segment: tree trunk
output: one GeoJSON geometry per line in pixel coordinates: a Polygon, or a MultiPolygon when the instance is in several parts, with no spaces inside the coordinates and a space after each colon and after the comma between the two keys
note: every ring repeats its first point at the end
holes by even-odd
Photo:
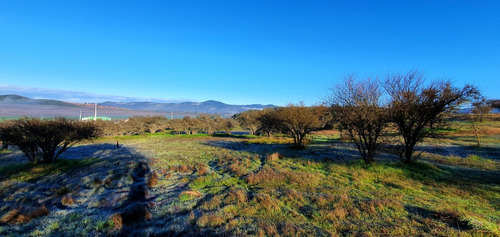
{"type": "Polygon", "coordinates": [[[473,126],[474,132],[477,140],[477,144],[479,148],[481,146],[479,132],[478,134],[477,124],[471,120],[471,122],[473,126]]]}
{"type": "Polygon", "coordinates": [[[405,163],[408,164],[412,164],[412,160],[413,148],[411,147],[406,147],[405,152],[405,163]]]}

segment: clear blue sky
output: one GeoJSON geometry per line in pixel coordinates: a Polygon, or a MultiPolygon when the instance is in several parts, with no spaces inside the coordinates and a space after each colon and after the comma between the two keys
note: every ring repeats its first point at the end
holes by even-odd
{"type": "Polygon", "coordinates": [[[429,79],[449,78],[459,87],[469,82],[477,85],[488,98],[500,98],[500,1],[462,1],[458,0],[442,1],[247,1],[95,1],[48,1],[0,0],[0,85],[5,85],[85,92],[98,94],[145,98],[182,99],[201,101],[212,99],[234,104],[260,103],[281,105],[303,101],[307,104],[319,103],[331,87],[347,74],[354,73],[362,77],[402,72],[414,69],[422,70],[429,79]]]}

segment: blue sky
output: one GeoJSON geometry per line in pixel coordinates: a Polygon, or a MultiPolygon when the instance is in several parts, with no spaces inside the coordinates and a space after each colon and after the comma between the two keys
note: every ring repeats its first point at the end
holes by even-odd
{"type": "Polygon", "coordinates": [[[48,1],[0,0],[0,85],[10,88],[78,92],[127,98],[204,101],[212,99],[232,104],[246,104],[257,103],[283,105],[303,101],[307,104],[319,103],[328,93],[328,89],[347,74],[354,73],[360,77],[371,76],[383,77],[389,73],[403,73],[413,69],[422,70],[428,79],[446,78],[454,81],[456,86],[472,83],[478,86],[488,98],[499,98],[500,78],[500,1],[297,1],[94,1],[48,1]]]}

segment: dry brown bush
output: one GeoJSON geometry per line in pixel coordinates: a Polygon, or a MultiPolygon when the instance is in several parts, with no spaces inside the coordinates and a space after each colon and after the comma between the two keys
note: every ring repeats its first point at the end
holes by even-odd
{"type": "Polygon", "coordinates": [[[304,196],[300,193],[293,189],[286,189],[284,192],[285,197],[284,195],[283,201],[287,204],[291,204],[298,205],[298,207],[302,207],[305,203],[305,201],[304,196]]]}
{"type": "Polygon", "coordinates": [[[231,172],[234,173],[239,176],[244,175],[246,174],[244,164],[240,163],[240,161],[239,160],[235,160],[234,163],[233,163],[228,167],[231,172]]]}
{"type": "Polygon", "coordinates": [[[278,232],[276,224],[272,223],[259,222],[258,225],[260,229],[264,231],[266,236],[279,236],[279,232],[278,232]]]}
{"type": "Polygon", "coordinates": [[[62,197],[61,202],[64,205],[74,205],[76,203],[74,199],[70,196],[68,195],[66,195],[62,197]]]}
{"type": "Polygon", "coordinates": [[[260,206],[261,206],[268,211],[274,210],[278,210],[279,208],[279,204],[277,200],[273,200],[273,199],[270,195],[266,194],[256,194],[255,197],[256,202],[260,204],[260,206]]]}
{"type": "Polygon", "coordinates": [[[27,223],[36,218],[39,217],[48,215],[51,212],[43,205],[41,206],[35,207],[19,208],[13,209],[11,210],[7,213],[0,219],[0,223],[5,224],[18,224],[27,223]]]}
{"type": "Polygon", "coordinates": [[[256,173],[252,172],[247,178],[247,180],[248,184],[253,185],[264,182],[269,181],[280,182],[284,182],[286,179],[285,175],[279,172],[277,172],[269,166],[266,166],[260,170],[256,173]]]}
{"type": "Polygon", "coordinates": [[[291,223],[290,223],[287,222],[283,224],[281,230],[282,228],[283,236],[298,236],[302,233],[300,233],[300,228],[291,223]]]}
{"type": "Polygon", "coordinates": [[[205,174],[207,172],[207,168],[205,164],[201,163],[197,163],[199,164],[196,164],[195,170],[199,173],[197,174],[200,175],[200,176],[205,174]]]}
{"type": "Polygon", "coordinates": [[[223,196],[224,195],[214,195],[209,201],[205,201],[202,205],[201,207],[206,210],[213,210],[217,208],[222,204],[223,196]]]}
{"type": "Polygon", "coordinates": [[[183,173],[190,173],[192,172],[191,168],[186,165],[175,165],[171,167],[170,168],[169,170],[171,171],[183,173]]]}
{"type": "Polygon", "coordinates": [[[121,213],[114,213],[116,214],[112,214],[109,218],[113,223],[114,228],[115,230],[119,230],[123,228],[123,222],[122,218],[121,213]]]}
{"type": "Polygon", "coordinates": [[[158,182],[158,175],[156,171],[152,172],[150,172],[148,176],[148,178],[146,182],[148,188],[153,188],[158,182]]]}
{"type": "Polygon", "coordinates": [[[189,168],[185,165],[181,165],[179,168],[179,172],[184,173],[188,173],[189,168]]]}
{"type": "Polygon", "coordinates": [[[353,216],[355,218],[360,218],[361,214],[360,210],[355,207],[350,207],[346,210],[348,210],[349,215],[353,216]]]}
{"type": "Polygon", "coordinates": [[[225,200],[226,203],[231,203],[236,202],[238,205],[243,204],[247,202],[247,192],[243,189],[241,189],[231,188],[225,200]]]}
{"type": "Polygon", "coordinates": [[[280,159],[281,157],[282,159],[282,155],[277,152],[271,154],[268,154],[266,157],[266,161],[276,161],[280,159]]]}
{"type": "Polygon", "coordinates": [[[268,183],[277,184],[283,183],[284,184],[289,184],[297,186],[299,188],[315,188],[318,184],[320,180],[320,176],[316,174],[304,172],[287,171],[283,170],[277,170],[272,168],[268,166],[266,166],[257,172],[258,173],[251,172],[247,178],[248,185],[264,184],[268,183]]]}
{"type": "Polygon", "coordinates": [[[216,227],[221,225],[225,223],[226,221],[223,217],[213,214],[207,214],[209,215],[204,215],[200,218],[198,220],[197,224],[202,227],[216,227]]]}
{"type": "Polygon", "coordinates": [[[342,207],[337,207],[333,210],[333,214],[340,220],[342,220],[346,217],[348,213],[346,209],[342,207]]]}
{"type": "Polygon", "coordinates": [[[318,207],[322,209],[328,206],[331,203],[322,195],[318,196],[314,200],[318,207]]]}

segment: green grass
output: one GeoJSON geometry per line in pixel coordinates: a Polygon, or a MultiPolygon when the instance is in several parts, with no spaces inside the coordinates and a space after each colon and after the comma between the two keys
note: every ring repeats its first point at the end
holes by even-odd
{"type": "Polygon", "coordinates": [[[0,166],[0,179],[5,180],[12,180],[24,182],[28,182],[37,178],[55,174],[59,174],[69,172],[74,169],[81,169],[96,163],[99,161],[95,158],[86,158],[88,159],[75,160],[71,160],[59,159],[56,163],[48,164],[37,164],[29,163],[15,164],[0,166]]]}
{"type": "Polygon", "coordinates": [[[488,170],[492,170],[496,171],[500,170],[500,161],[484,158],[480,156],[476,155],[469,155],[465,157],[461,157],[452,155],[446,156],[435,154],[427,153],[423,153],[423,159],[442,164],[457,166],[467,167],[488,170]]]}
{"type": "MultiPolygon", "coordinates": [[[[49,234],[57,232],[69,235],[78,234],[72,229],[78,229],[86,233],[93,231],[110,235],[125,234],[144,236],[149,234],[164,235],[181,232],[186,235],[200,233],[210,235],[309,236],[500,236],[500,169],[496,146],[473,148],[456,144],[468,144],[461,128],[441,132],[444,137],[429,139],[425,145],[436,144],[444,148],[433,153],[424,153],[420,162],[408,165],[388,159],[369,165],[356,159],[346,162],[339,162],[343,157],[326,157],[315,154],[325,149],[342,149],[343,143],[338,143],[338,135],[316,135],[311,137],[307,150],[296,150],[279,144],[287,144],[289,139],[245,136],[178,135],[165,133],[117,138],[125,146],[119,149],[133,149],[147,158],[149,169],[158,173],[158,183],[149,190],[152,219],[146,222],[123,227],[123,232],[116,232],[114,223],[108,217],[118,209],[110,207],[87,207],[86,211],[100,214],[89,215],[78,212],[71,212],[63,217],[51,214],[50,220],[36,219],[33,224],[51,223],[43,228],[32,230],[36,234],[49,234]],[[451,142],[458,148],[471,153],[465,156],[442,155],[449,149],[451,142]],[[268,152],[272,147],[280,147],[278,151],[268,152]]],[[[40,177],[69,173],[79,167],[89,167],[95,164],[96,159],[63,160],[53,165],[40,165],[22,164],[0,167],[2,180],[14,180],[18,182],[29,182],[40,177]]],[[[124,194],[135,181],[130,175],[136,163],[126,161],[138,155],[134,153],[122,156],[117,167],[128,167],[122,176],[131,180],[119,191],[124,194]]],[[[16,231],[15,227],[0,225],[0,234],[16,231]]],[[[55,192],[65,196],[68,192],[68,186],[60,186],[55,192]]],[[[93,191],[97,202],[103,189],[96,187],[93,191]]],[[[484,136],[494,144],[500,142],[495,136],[484,136]]],[[[103,138],[96,142],[114,142],[116,138],[103,138]]],[[[110,177],[116,172],[111,172],[99,177],[110,177]]],[[[348,154],[349,149],[335,154],[348,154]]]]}
{"type": "MultiPolygon", "coordinates": [[[[195,228],[215,228],[227,233],[246,233],[252,229],[263,229],[264,234],[271,234],[275,229],[279,234],[298,233],[320,235],[338,234],[411,235],[426,233],[433,235],[474,235],[480,231],[494,235],[499,233],[500,214],[497,209],[500,201],[500,187],[497,179],[498,169],[492,166],[487,170],[481,165],[476,165],[482,162],[488,163],[493,161],[472,156],[467,164],[458,163],[453,167],[443,166],[421,162],[410,166],[397,162],[379,163],[367,165],[359,161],[340,163],[330,160],[315,160],[293,157],[284,157],[273,161],[261,160],[267,154],[256,154],[243,151],[238,152],[207,145],[209,137],[194,139],[184,137],[177,139],[173,138],[152,140],[139,146],[145,149],[151,151],[156,163],[152,166],[161,167],[177,165],[182,163],[190,165],[200,162],[206,164],[209,169],[205,175],[198,175],[195,171],[184,174],[176,172],[172,174],[188,177],[185,181],[190,190],[196,190],[202,193],[199,197],[180,195],[179,200],[188,203],[193,208],[183,209],[183,212],[197,213],[194,218],[195,228]],[[456,228],[456,223],[466,223],[456,228]],[[219,224],[210,225],[210,220],[219,224]]],[[[327,137],[312,139],[317,143],[329,142],[327,137]]],[[[242,140],[230,140],[232,141],[253,144],[242,140]]]]}

